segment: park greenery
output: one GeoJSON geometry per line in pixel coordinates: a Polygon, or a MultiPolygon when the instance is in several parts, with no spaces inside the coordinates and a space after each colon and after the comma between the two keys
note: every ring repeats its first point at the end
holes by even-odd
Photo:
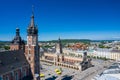
{"type": "MultiPolygon", "coordinates": [[[[61,39],[62,44],[73,43],[77,43],[82,42],[80,43],[90,44],[91,40],[87,39],[61,39]]],[[[57,43],[59,41],[57,40],[53,40],[49,41],[40,41],[43,43],[57,43]]]]}
{"type": "Polygon", "coordinates": [[[50,45],[44,45],[46,46],[40,46],[44,49],[45,48],[52,48],[54,46],[50,45]]]}
{"type": "Polygon", "coordinates": [[[9,41],[0,41],[0,48],[7,50],[8,50],[10,49],[10,45],[9,47],[10,43],[9,41]]]}
{"type": "Polygon", "coordinates": [[[97,47],[102,48],[107,48],[108,49],[112,47],[107,46],[102,45],[104,44],[99,44],[99,46],[97,47]]]}

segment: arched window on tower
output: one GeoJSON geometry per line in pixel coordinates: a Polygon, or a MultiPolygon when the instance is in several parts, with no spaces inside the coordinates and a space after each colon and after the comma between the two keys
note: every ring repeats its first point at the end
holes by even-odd
{"type": "Polygon", "coordinates": [[[24,69],[24,78],[26,75],[26,69],[24,69]]]}
{"type": "Polygon", "coordinates": [[[5,80],[9,80],[9,78],[10,77],[6,76],[5,80]]]}
{"type": "Polygon", "coordinates": [[[3,80],[1,76],[0,79],[1,80],[3,80]]]}
{"type": "Polygon", "coordinates": [[[15,74],[15,80],[19,80],[19,76],[17,71],[15,74]]]}

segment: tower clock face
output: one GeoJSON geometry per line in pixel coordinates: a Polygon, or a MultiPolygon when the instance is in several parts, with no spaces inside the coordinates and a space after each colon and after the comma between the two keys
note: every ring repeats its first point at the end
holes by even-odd
{"type": "Polygon", "coordinates": [[[36,42],[36,37],[33,37],[33,43],[35,46],[36,42]]]}
{"type": "Polygon", "coordinates": [[[28,37],[28,44],[31,45],[36,45],[37,41],[37,37],[35,36],[32,36],[28,37]]]}
{"type": "Polygon", "coordinates": [[[29,36],[28,40],[28,44],[31,44],[31,38],[29,36]]]}

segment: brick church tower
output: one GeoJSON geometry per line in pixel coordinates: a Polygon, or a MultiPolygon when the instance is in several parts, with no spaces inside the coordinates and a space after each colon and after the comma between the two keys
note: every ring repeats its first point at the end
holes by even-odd
{"type": "Polygon", "coordinates": [[[27,30],[27,43],[25,47],[25,54],[28,61],[30,65],[32,75],[34,80],[40,80],[39,73],[40,75],[40,67],[39,52],[38,37],[38,28],[35,26],[34,21],[34,15],[32,12],[31,20],[30,24],[27,30]]]}
{"type": "Polygon", "coordinates": [[[12,41],[10,46],[10,50],[24,50],[25,46],[24,40],[21,39],[20,33],[19,30],[20,32],[19,28],[16,28],[16,35],[12,41]]]}

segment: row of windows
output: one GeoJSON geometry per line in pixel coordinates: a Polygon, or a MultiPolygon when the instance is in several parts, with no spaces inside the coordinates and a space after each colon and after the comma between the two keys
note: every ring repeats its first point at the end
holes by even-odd
{"type": "MultiPolygon", "coordinates": [[[[14,72],[12,75],[12,73],[4,77],[6,78],[3,79],[8,80],[9,80],[14,77],[15,79],[13,80],[19,80],[20,79],[19,75],[20,75],[18,71],[17,72],[16,71],[14,75],[14,72]]],[[[23,77],[27,76],[27,72],[24,68],[23,72],[22,70],[19,72],[22,74],[22,78],[23,77]],[[23,73],[21,73],[21,72],[22,72],[23,73]]],[[[2,80],[2,78],[0,78],[0,80],[2,80]]]]}

